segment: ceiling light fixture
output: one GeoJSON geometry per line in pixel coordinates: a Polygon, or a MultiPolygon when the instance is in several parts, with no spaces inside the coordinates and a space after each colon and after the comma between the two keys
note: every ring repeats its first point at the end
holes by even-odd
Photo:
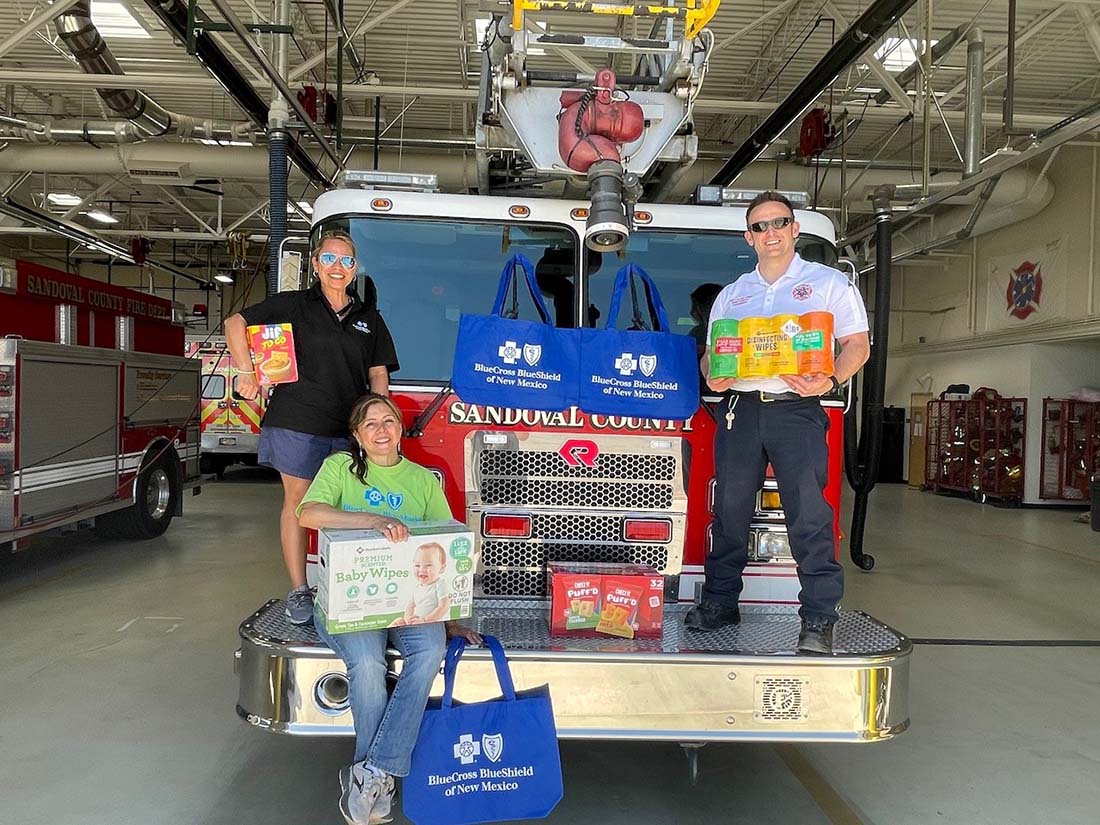
{"type": "Polygon", "coordinates": [[[71,193],[48,193],[47,198],[48,202],[52,205],[60,207],[72,207],[80,204],[83,200],[78,196],[71,193]]]}
{"type": "Polygon", "coordinates": [[[233,140],[226,141],[209,138],[199,138],[198,143],[205,145],[230,146],[239,147],[251,147],[254,145],[251,141],[233,140]]]}
{"type": "Polygon", "coordinates": [[[107,224],[115,224],[119,223],[119,220],[109,213],[103,210],[97,209],[93,209],[86,212],[82,213],[88,217],[100,223],[107,224]]]}
{"type": "Polygon", "coordinates": [[[214,275],[214,280],[224,284],[235,284],[235,277],[231,274],[224,272],[219,272],[214,275]]]}

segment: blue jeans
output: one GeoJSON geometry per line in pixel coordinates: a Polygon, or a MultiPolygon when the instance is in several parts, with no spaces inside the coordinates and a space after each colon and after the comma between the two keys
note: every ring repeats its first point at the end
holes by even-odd
{"type": "Polygon", "coordinates": [[[362,761],[389,774],[403,777],[409,773],[411,756],[432,685],[440,670],[446,646],[446,634],[443,622],[395,628],[328,635],[319,619],[315,625],[320,636],[346,663],[349,680],[349,696],[356,737],[354,762],[362,761]],[[402,658],[402,669],[391,697],[387,692],[386,676],[387,670],[386,658],[387,640],[397,649],[402,658]]]}
{"type": "Polygon", "coordinates": [[[711,551],[706,560],[703,597],[727,607],[736,607],[743,586],[742,573],[748,562],[747,542],[756,504],[756,496],[764,481],[767,462],[773,465],[784,511],[791,550],[797,564],[800,583],[801,616],[835,620],[843,589],[843,570],[834,557],[833,512],[824,495],[828,471],[827,431],[830,423],[817,398],[788,401],[762,402],[755,393],[736,393],[718,407],[715,446],[716,487],[711,551]],[[727,429],[725,416],[732,399],[736,399],[733,424],[727,429]]]}

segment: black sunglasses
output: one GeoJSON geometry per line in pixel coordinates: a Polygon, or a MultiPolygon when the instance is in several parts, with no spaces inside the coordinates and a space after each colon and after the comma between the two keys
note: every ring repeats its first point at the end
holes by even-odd
{"type": "Polygon", "coordinates": [[[783,229],[794,222],[793,216],[784,216],[765,221],[760,221],[749,224],[749,228],[753,233],[760,234],[766,232],[768,228],[783,229]]]}

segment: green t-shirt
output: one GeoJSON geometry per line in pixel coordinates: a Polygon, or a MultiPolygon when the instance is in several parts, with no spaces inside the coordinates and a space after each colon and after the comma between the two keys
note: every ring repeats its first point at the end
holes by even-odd
{"type": "Polygon", "coordinates": [[[359,511],[396,518],[406,523],[425,521],[450,520],[453,516],[437,479],[428,469],[404,458],[392,467],[369,465],[366,484],[361,483],[349,468],[353,459],[348,453],[340,452],[327,457],[296,511],[299,516],[305,504],[312,502],[323,503],[345,511],[359,511]]]}

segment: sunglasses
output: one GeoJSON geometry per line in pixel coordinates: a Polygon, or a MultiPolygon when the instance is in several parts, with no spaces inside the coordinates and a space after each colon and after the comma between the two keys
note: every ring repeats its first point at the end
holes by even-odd
{"type": "Polygon", "coordinates": [[[793,223],[795,219],[791,216],[784,216],[765,221],[760,221],[749,224],[749,228],[753,233],[760,234],[766,232],[768,228],[773,228],[777,230],[782,229],[793,223]]]}
{"type": "Polygon", "coordinates": [[[332,266],[338,262],[345,269],[353,269],[356,265],[356,260],[354,256],[348,255],[340,255],[330,252],[323,252],[318,255],[318,259],[319,263],[325,266],[332,266]]]}

